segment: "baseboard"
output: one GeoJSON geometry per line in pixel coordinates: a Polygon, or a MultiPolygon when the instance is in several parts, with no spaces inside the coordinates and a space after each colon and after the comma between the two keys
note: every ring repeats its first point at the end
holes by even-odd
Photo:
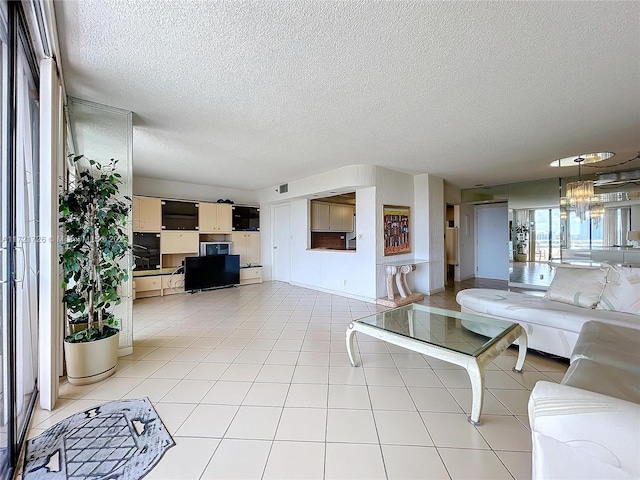
{"type": "Polygon", "coordinates": [[[477,277],[473,274],[460,278],[459,280],[453,279],[455,280],[453,281],[460,282],[476,278],[477,277]]]}
{"type": "Polygon", "coordinates": [[[291,285],[318,291],[325,293],[336,295],[374,304],[376,303],[376,299],[374,298],[365,297],[356,295],[341,291],[337,291],[316,286],[304,284],[296,282],[290,282],[291,285]]]}
{"type": "Polygon", "coordinates": [[[133,354],[133,346],[129,347],[119,348],[118,353],[118,357],[121,357],[133,354]]]}

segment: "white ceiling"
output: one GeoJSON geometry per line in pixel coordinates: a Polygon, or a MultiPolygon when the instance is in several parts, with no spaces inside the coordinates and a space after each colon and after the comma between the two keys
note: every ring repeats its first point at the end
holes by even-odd
{"type": "Polygon", "coordinates": [[[567,155],[605,150],[617,153],[608,165],[634,157],[640,149],[640,2],[493,2],[267,1],[84,0],[55,2],[66,87],[70,95],[134,112],[134,174],[194,183],[256,190],[351,164],[373,164],[410,173],[431,173],[463,188],[577,174],[575,169],[551,169],[548,162],[567,155]]]}

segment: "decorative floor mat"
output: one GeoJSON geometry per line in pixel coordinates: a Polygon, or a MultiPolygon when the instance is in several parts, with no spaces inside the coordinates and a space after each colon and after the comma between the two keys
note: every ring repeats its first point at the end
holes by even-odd
{"type": "Polygon", "coordinates": [[[71,416],[51,427],[37,437],[27,441],[22,476],[24,480],[136,480],[145,476],[161,458],[165,452],[175,444],[149,400],[145,398],[139,399],[113,401],[71,416]]]}

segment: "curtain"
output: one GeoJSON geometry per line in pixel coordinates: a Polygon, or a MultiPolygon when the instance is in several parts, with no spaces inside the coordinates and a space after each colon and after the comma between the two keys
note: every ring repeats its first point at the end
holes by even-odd
{"type": "Polygon", "coordinates": [[[606,208],[603,219],[603,242],[604,246],[627,245],[626,232],[630,229],[631,207],[622,207],[620,208],[606,208]]]}

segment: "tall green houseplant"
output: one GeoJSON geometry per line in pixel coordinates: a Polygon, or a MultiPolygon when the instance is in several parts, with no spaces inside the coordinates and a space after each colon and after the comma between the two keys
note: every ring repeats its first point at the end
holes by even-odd
{"type": "Polygon", "coordinates": [[[113,315],[113,308],[121,302],[119,286],[128,279],[128,270],[122,266],[122,260],[130,251],[127,223],[131,205],[131,198],[118,196],[122,176],[116,172],[117,159],[103,165],[79,155],[70,157],[76,170],[76,177],[71,188],[60,196],[59,203],[60,223],[64,230],[65,238],[60,256],[64,277],[62,286],[64,290],[63,300],[67,308],[67,321],[71,323],[87,323],[87,329],[69,335],[64,339],[69,343],[89,342],[113,336],[118,332],[117,321],[113,315]]]}

